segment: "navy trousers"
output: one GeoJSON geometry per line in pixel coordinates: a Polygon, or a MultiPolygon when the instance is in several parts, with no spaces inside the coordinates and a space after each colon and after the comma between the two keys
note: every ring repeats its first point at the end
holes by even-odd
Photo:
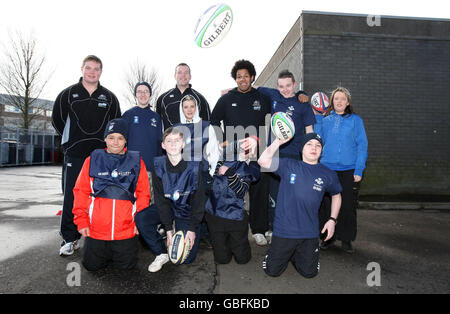
{"type": "Polygon", "coordinates": [[[140,235],[144,240],[151,250],[154,255],[157,256],[161,254],[167,253],[167,249],[164,240],[157,230],[157,226],[162,223],[161,222],[156,205],[152,205],[139,212],[135,216],[135,222],[138,229],[140,235]]]}

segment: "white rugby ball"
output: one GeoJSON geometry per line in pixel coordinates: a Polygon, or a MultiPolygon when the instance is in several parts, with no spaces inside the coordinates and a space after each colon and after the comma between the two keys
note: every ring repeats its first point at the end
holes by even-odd
{"type": "Polygon", "coordinates": [[[274,113],[271,119],[271,129],[277,138],[281,140],[285,140],[293,137],[295,133],[295,127],[294,123],[290,117],[289,115],[284,112],[278,112],[274,113]]]}
{"type": "Polygon", "coordinates": [[[189,255],[190,251],[190,241],[188,237],[186,243],[185,242],[185,235],[183,231],[179,229],[173,236],[172,241],[172,245],[169,246],[168,251],[169,257],[172,263],[176,264],[177,265],[184,263],[184,262],[189,255]]]}
{"type": "Polygon", "coordinates": [[[228,5],[224,4],[217,4],[207,9],[199,19],[195,28],[194,35],[194,39],[197,45],[202,48],[207,48],[212,47],[218,44],[223,39],[230,29],[232,24],[233,18],[233,14],[231,9],[228,5]]]}

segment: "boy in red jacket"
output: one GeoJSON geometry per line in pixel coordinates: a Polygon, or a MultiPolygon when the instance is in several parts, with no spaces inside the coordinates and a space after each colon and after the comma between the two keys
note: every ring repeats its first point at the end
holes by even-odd
{"type": "Polygon", "coordinates": [[[150,196],[149,182],[145,165],[138,152],[127,151],[125,147],[127,141],[128,129],[126,122],[121,119],[114,119],[109,122],[105,130],[104,137],[107,148],[95,150],[85,161],[74,188],[74,205],[73,209],[74,221],[78,230],[85,238],[82,263],[87,270],[94,271],[105,267],[111,259],[116,268],[123,269],[130,269],[135,267],[137,263],[139,246],[137,236],[138,232],[133,218],[137,212],[149,206],[150,196]]]}

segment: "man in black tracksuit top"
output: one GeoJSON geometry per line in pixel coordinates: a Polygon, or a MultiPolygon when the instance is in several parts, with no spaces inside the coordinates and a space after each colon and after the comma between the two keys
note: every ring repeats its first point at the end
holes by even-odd
{"type": "Polygon", "coordinates": [[[81,68],[83,76],[78,83],[68,87],[59,94],[55,101],[52,114],[52,123],[55,129],[62,137],[61,141],[65,155],[63,180],[64,197],[60,231],[63,241],[60,250],[60,255],[71,255],[78,247],[78,240],[80,236],[74,223],[72,210],[73,204],[73,189],[85,159],[96,149],[106,147],[103,138],[106,125],[110,120],[121,117],[121,113],[118,99],[111,91],[100,85],[99,80],[102,70],[102,64],[99,58],[91,55],[85,58],[81,68]]]}
{"type": "Polygon", "coordinates": [[[193,89],[189,83],[191,78],[190,69],[188,65],[184,63],[180,63],[176,68],[175,74],[176,86],[158,97],[156,108],[156,112],[161,116],[164,126],[164,130],[180,122],[180,114],[179,109],[181,100],[184,96],[189,95],[193,96],[196,100],[198,107],[200,118],[205,121],[209,121],[211,113],[209,105],[204,96],[194,89],[193,89]]]}
{"type": "MultiPolygon", "coordinates": [[[[223,121],[224,133],[223,140],[229,143],[238,141],[256,135],[259,139],[260,144],[266,143],[266,117],[270,123],[271,106],[270,99],[266,96],[260,93],[251,86],[256,74],[253,64],[245,60],[239,60],[235,64],[231,73],[237,84],[237,87],[231,90],[220,98],[215,106],[211,115],[211,124],[219,127],[223,121]],[[244,130],[246,134],[239,134],[244,130]]],[[[250,205],[250,216],[249,218],[251,230],[258,245],[263,245],[267,244],[264,235],[269,228],[268,223],[268,211],[269,175],[266,173],[261,173],[260,179],[251,184],[249,191],[250,205]]],[[[222,137],[218,136],[219,141],[222,137]]]]}

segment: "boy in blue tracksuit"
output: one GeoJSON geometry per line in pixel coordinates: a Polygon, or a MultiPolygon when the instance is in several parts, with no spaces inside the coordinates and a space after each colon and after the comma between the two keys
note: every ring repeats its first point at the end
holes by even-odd
{"type": "Polygon", "coordinates": [[[182,158],[182,152],[184,145],[183,132],[175,127],[170,127],[164,131],[163,138],[162,147],[166,152],[166,156],[162,156],[154,158],[154,164],[152,172],[155,202],[161,221],[164,226],[167,233],[167,246],[172,245],[172,240],[175,230],[183,230],[190,241],[190,253],[184,264],[191,264],[195,259],[198,251],[200,224],[204,215],[205,199],[205,193],[202,182],[201,161],[187,161],[182,158]]]}
{"type": "Polygon", "coordinates": [[[260,169],[256,162],[249,162],[235,160],[231,161],[218,161],[213,177],[211,189],[207,192],[208,196],[205,207],[206,213],[205,215],[209,230],[212,244],[215,262],[219,264],[226,264],[230,262],[233,256],[238,264],[244,264],[250,261],[251,257],[251,250],[248,238],[248,216],[245,211],[244,202],[244,196],[251,183],[259,180],[260,169]]]}
{"type": "Polygon", "coordinates": [[[280,276],[291,262],[299,273],[306,278],[311,278],[317,275],[319,270],[319,232],[326,234],[326,241],[333,236],[341,203],[341,186],[335,172],[319,163],[322,147],[322,141],[319,135],[315,133],[309,133],[304,136],[301,144],[302,154],[302,160],[296,160],[288,158],[273,158],[280,146],[287,141],[276,139],[261,155],[258,162],[261,166],[277,173],[281,178],[277,205],[275,213],[274,227],[272,241],[263,264],[264,271],[271,276],[280,276]],[[318,211],[323,197],[327,191],[332,197],[331,212],[323,228],[319,229],[318,211]]]}
{"type": "MultiPolygon", "coordinates": [[[[295,79],[293,74],[287,70],[279,72],[277,83],[277,89],[262,87],[258,87],[258,91],[270,98],[272,107],[271,111],[272,115],[276,112],[285,112],[293,120],[295,128],[295,133],[293,138],[288,142],[283,144],[279,149],[279,155],[284,158],[301,159],[300,145],[304,133],[310,133],[314,131],[312,126],[316,123],[315,116],[306,96],[302,90],[296,94],[294,92],[296,85],[295,79]]],[[[270,230],[272,228],[280,180],[279,176],[275,174],[271,174],[269,198],[269,220],[270,230]]],[[[270,132],[269,145],[275,138],[270,132]]],[[[270,232],[265,234],[270,236],[270,232]]]]}

